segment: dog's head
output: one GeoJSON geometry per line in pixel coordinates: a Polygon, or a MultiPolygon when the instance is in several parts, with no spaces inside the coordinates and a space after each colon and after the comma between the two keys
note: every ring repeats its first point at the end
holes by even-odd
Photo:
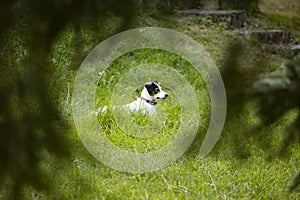
{"type": "Polygon", "coordinates": [[[161,87],[157,81],[152,81],[154,82],[149,82],[145,84],[145,87],[148,93],[152,100],[156,100],[159,99],[157,100],[166,99],[168,96],[168,94],[161,89],[161,87]]]}

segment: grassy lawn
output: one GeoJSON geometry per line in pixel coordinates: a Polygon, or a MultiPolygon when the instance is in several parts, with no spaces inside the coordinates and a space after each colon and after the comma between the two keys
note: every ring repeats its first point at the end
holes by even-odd
{"type": "MultiPolygon", "coordinates": [[[[279,145],[283,138],[282,132],[287,124],[293,120],[297,111],[292,112],[282,118],[273,126],[263,128],[264,138],[256,136],[247,137],[243,135],[246,127],[258,121],[255,115],[255,105],[251,104],[247,105],[246,111],[238,115],[234,121],[225,125],[222,135],[213,151],[207,157],[198,157],[203,135],[205,134],[209,123],[210,109],[210,98],[203,79],[197,75],[188,62],[177,55],[159,50],[153,50],[147,49],[133,52],[120,57],[112,63],[111,68],[99,80],[95,100],[97,106],[101,107],[110,101],[112,95],[111,91],[122,75],[137,66],[150,63],[174,67],[180,66],[181,72],[195,90],[201,113],[201,124],[197,132],[197,138],[185,154],[173,164],[165,168],[149,173],[140,174],[120,172],[106,166],[93,157],[85,148],[76,132],[72,119],[71,104],[73,84],[76,75],[76,71],[85,57],[97,44],[115,33],[119,23],[117,18],[108,15],[107,19],[95,26],[86,22],[82,28],[80,36],[76,35],[73,26],[66,27],[53,44],[51,57],[52,75],[48,81],[54,90],[53,95],[59,108],[72,125],[67,134],[71,144],[71,158],[61,161],[43,152],[45,159],[41,167],[51,175],[54,192],[50,193],[41,193],[27,187],[24,193],[25,199],[298,199],[300,195],[300,187],[290,194],[287,187],[291,184],[292,178],[299,171],[300,153],[300,148],[299,144],[293,144],[284,157],[277,158],[272,161],[266,161],[267,155],[279,145]]],[[[150,10],[146,13],[139,14],[130,28],[150,26],[165,27],[184,33],[202,44],[220,69],[226,58],[226,52],[227,46],[237,40],[242,40],[247,53],[238,61],[241,67],[249,68],[259,63],[262,72],[271,72],[277,70],[284,59],[285,54],[281,49],[259,43],[251,39],[242,37],[235,31],[228,28],[222,24],[214,24],[210,20],[186,18],[175,14],[170,17],[159,16],[156,11],[150,10]]],[[[105,134],[113,143],[121,148],[142,153],[153,151],[166,145],[176,134],[176,129],[179,123],[177,102],[171,90],[165,89],[171,94],[169,98],[160,104],[167,112],[166,128],[158,135],[145,139],[130,137],[119,129],[115,121],[111,120],[110,116],[98,117],[99,124],[105,127],[105,134]]],[[[246,25],[250,28],[254,27],[263,28],[267,27],[282,28],[289,28],[299,41],[300,31],[290,24],[286,24],[284,19],[276,20],[279,15],[267,12],[265,8],[269,5],[264,0],[262,6],[263,13],[248,17],[255,23],[246,25]]],[[[25,55],[26,47],[20,35],[16,33],[10,37],[18,51],[11,53],[17,57],[21,65],[25,55]]],[[[129,101],[133,100],[138,93],[132,92],[129,101]]],[[[150,123],[141,121],[140,125],[150,123]]],[[[283,9],[278,7],[281,14],[283,9]]],[[[290,14],[293,19],[297,16],[290,14]]],[[[293,13],[298,11],[291,9],[293,13]]]]}

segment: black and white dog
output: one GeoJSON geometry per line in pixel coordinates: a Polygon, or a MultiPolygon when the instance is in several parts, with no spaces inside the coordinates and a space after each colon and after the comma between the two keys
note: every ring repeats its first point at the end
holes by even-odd
{"type": "MultiPolygon", "coordinates": [[[[152,81],[154,82],[149,82],[145,84],[140,97],[139,97],[134,101],[128,104],[121,106],[122,108],[132,112],[136,112],[140,111],[144,114],[148,113],[153,116],[156,112],[155,105],[157,104],[156,100],[163,100],[167,98],[168,94],[161,89],[161,87],[157,81],[152,81]]],[[[106,112],[107,108],[108,108],[106,105],[105,107],[97,109],[96,114],[97,116],[101,111],[101,113],[106,112]]]]}

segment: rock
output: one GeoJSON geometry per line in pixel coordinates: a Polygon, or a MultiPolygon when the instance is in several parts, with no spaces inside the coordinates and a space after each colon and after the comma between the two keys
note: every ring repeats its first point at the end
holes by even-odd
{"type": "Polygon", "coordinates": [[[294,45],[290,47],[290,50],[296,53],[296,54],[300,53],[300,45],[294,45]]]}
{"type": "Polygon", "coordinates": [[[291,58],[297,55],[299,55],[300,57],[300,45],[289,45],[291,46],[286,46],[285,49],[286,51],[286,55],[284,55],[288,58],[291,58]]]}

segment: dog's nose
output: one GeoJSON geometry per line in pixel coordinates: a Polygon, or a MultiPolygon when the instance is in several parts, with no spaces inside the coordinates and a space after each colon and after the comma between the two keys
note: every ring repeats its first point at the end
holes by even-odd
{"type": "Polygon", "coordinates": [[[168,97],[168,94],[165,94],[165,98],[168,97]]]}

